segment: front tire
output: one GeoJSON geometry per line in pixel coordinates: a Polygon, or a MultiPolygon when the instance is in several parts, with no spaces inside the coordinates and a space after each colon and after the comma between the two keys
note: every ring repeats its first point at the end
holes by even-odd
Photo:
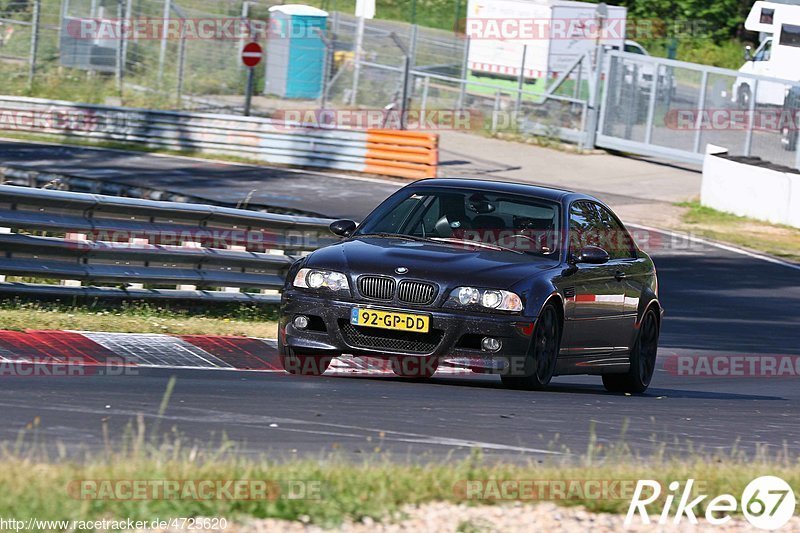
{"type": "Polygon", "coordinates": [[[552,379],[555,373],[557,360],[560,349],[562,326],[561,321],[554,305],[546,304],[536,322],[530,348],[524,362],[523,376],[511,375],[501,375],[501,382],[508,388],[524,390],[540,390],[545,389],[552,379]]]}
{"type": "Polygon", "coordinates": [[[654,310],[650,309],[646,313],[641,323],[634,346],[631,352],[629,372],[622,374],[607,374],[602,376],[604,386],[608,392],[617,392],[641,394],[647,390],[651,382],[655,369],[659,336],[660,330],[657,316],[654,310]]]}
{"type": "Polygon", "coordinates": [[[320,376],[325,373],[332,361],[333,357],[328,355],[297,355],[292,348],[285,348],[281,357],[282,365],[285,371],[292,375],[307,376],[320,376]]]}

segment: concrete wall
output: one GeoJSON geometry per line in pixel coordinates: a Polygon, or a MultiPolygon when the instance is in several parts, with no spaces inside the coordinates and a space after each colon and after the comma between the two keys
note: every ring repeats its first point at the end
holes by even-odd
{"type": "Polygon", "coordinates": [[[779,171],[728,160],[718,155],[711,148],[704,158],[701,198],[702,205],[722,211],[778,224],[789,225],[800,228],[800,174],[779,171]]]}

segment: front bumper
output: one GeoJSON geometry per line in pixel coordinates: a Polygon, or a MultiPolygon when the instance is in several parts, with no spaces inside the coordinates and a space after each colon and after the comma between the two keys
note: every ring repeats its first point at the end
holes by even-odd
{"type": "Polygon", "coordinates": [[[444,359],[452,364],[475,369],[498,370],[503,368],[502,360],[510,356],[523,356],[527,354],[533,329],[533,320],[515,315],[495,315],[487,313],[466,313],[462,311],[437,308],[433,309],[403,308],[364,302],[345,301],[323,298],[294,291],[286,292],[282,301],[279,334],[280,344],[302,354],[351,355],[365,357],[387,358],[395,356],[406,356],[444,359]],[[425,315],[430,316],[430,334],[406,333],[350,325],[351,310],[356,307],[425,315]],[[480,342],[485,336],[501,340],[503,346],[496,352],[481,351],[480,342]],[[302,331],[292,324],[297,315],[311,317],[310,326],[302,331]]]}

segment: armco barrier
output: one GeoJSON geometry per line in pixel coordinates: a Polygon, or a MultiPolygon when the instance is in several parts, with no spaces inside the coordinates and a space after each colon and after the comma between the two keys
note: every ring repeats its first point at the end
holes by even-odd
{"type": "Polygon", "coordinates": [[[4,185],[0,185],[0,283],[0,292],[44,296],[112,296],[136,299],[145,298],[276,302],[288,269],[298,256],[336,241],[327,228],[330,220],[274,214],[203,205],[144,200],[4,185]],[[5,276],[19,277],[15,282],[5,281],[5,276]],[[47,280],[42,283],[33,283],[35,279],[47,280]]]}
{"type": "Polygon", "coordinates": [[[135,144],[149,147],[226,154],[278,164],[372,173],[416,179],[436,176],[438,159],[438,137],[431,133],[385,130],[361,130],[306,127],[279,120],[229,115],[189,113],[93,105],[34,98],[0,96],[0,130],[15,131],[135,144]]]}

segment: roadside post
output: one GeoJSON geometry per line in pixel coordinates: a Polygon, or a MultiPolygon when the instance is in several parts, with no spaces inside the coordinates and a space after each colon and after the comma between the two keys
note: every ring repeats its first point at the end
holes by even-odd
{"type": "Polygon", "coordinates": [[[605,21],[609,15],[607,3],[601,2],[597,7],[595,12],[598,23],[598,34],[596,42],[596,48],[594,70],[594,86],[589,96],[588,115],[586,125],[588,135],[586,145],[587,149],[594,149],[599,119],[599,113],[601,89],[603,81],[602,73],[604,65],[604,45],[602,39],[602,34],[605,21]]]}
{"type": "Polygon", "coordinates": [[[351,105],[356,105],[358,92],[362,57],[362,53],[365,29],[365,19],[373,19],[376,11],[375,0],[356,0],[355,14],[357,18],[357,24],[354,57],[354,61],[353,80],[351,94],[351,105]]]}
{"type": "Polygon", "coordinates": [[[243,65],[248,68],[247,83],[244,110],[244,116],[250,116],[252,95],[254,88],[254,68],[260,63],[263,58],[263,49],[257,42],[250,42],[243,47],[241,57],[243,65]]]}

